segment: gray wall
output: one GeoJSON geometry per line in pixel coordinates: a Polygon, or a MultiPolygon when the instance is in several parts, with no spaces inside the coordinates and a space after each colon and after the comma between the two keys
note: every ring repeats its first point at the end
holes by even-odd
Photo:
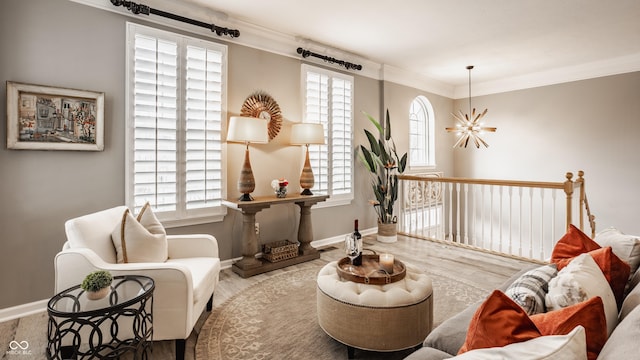
{"type": "MultiPolygon", "coordinates": [[[[124,200],[125,117],[125,21],[144,23],[141,18],[127,17],[64,0],[3,0],[0,4],[0,80],[105,92],[105,150],[101,152],[7,150],[4,144],[0,149],[0,275],[0,308],[46,299],[53,295],[53,259],[65,241],[64,222],[70,218],[122,204],[124,200]]],[[[251,146],[251,160],[257,182],[256,195],[271,195],[270,180],[284,175],[295,185],[302,166],[302,148],[286,145],[290,124],[302,120],[300,89],[300,60],[230,44],[228,78],[228,115],[237,115],[244,99],[255,90],[265,90],[280,104],[285,124],[280,135],[267,145],[251,146]]],[[[372,197],[367,175],[357,163],[355,169],[355,200],[351,205],[329,208],[317,208],[312,211],[315,239],[331,238],[351,231],[352,219],[358,218],[363,229],[375,227],[375,213],[366,202],[372,197]]],[[[222,260],[241,256],[240,232],[241,216],[230,210],[223,222],[168,229],[168,233],[210,233],[218,238],[222,260]]],[[[362,128],[371,126],[362,111],[381,118],[383,82],[355,75],[355,144],[366,142],[362,128]]],[[[296,238],[298,207],[282,205],[258,213],[262,242],[296,238]]],[[[452,100],[396,85],[390,85],[398,94],[388,97],[394,129],[406,128],[406,109],[413,96],[422,95],[436,99],[433,104],[439,114],[449,114],[452,100]]],[[[231,198],[238,196],[236,184],[244,151],[241,145],[229,144],[227,148],[228,162],[227,195],[231,198]]],[[[449,169],[451,156],[444,150],[441,165],[449,169]]],[[[395,130],[395,138],[406,145],[408,135],[395,130]]],[[[6,119],[6,101],[0,101],[0,114],[6,119]]],[[[6,139],[5,120],[0,127],[0,139],[6,139]]],[[[5,98],[7,89],[3,86],[0,97],[5,98]]]]}
{"type": "MultiPolygon", "coordinates": [[[[613,226],[626,233],[640,235],[640,224],[638,220],[637,203],[640,198],[640,188],[637,184],[640,176],[640,72],[631,73],[473,98],[473,106],[480,109],[489,108],[485,118],[486,125],[497,126],[497,132],[483,137],[491,146],[487,149],[464,148],[454,150],[455,175],[461,177],[553,181],[564,181],[564,172],[584,170],[588,200],[596,219],[597,229],[613,226]]],[[[467,112],[468,105],[466,100],[455,101],[454,108],[467,112]]]]}

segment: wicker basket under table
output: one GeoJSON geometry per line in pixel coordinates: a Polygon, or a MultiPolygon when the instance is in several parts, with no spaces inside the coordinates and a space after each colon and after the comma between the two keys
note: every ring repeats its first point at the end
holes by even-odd
{"type": "Polygon", "coordinates": [[[293,243],[287,240],[282,240],[266,244],[263,247],[263,257],[267,260],[271,262],[276,262],[284,260],[293,258],[298,256],[298,243],[293,243]]]}

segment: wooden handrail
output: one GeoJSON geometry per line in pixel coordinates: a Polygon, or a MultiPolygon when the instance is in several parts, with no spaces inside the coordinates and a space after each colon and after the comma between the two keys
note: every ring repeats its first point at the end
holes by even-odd
{"type": "Polygon", "coordinates": [[[427,177],[408,175],[398,175],[399,180],[431,181],[433,182],[456,183],[476,184],[487,185],[498,185],[502,186],[525,187],[548,188],[553,189],[565,189],[565,182],[550,182],[528,181],[510,180],[488,179],[459,178],[445,177],[427,177]]]}

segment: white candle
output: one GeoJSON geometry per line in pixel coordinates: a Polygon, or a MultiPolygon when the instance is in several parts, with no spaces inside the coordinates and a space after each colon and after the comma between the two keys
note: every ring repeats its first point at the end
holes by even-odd
{"type": "Polygon", "coordinates": [[[394,257],[393,255],[389,254],[381,254],[379,257],[379,261],[381,268],[390,274],[393,273],[394,257]]]}

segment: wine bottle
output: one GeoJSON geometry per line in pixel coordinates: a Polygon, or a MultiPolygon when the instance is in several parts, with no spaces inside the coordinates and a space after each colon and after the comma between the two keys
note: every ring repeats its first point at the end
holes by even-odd
{"type": "Polygon", "coordinates": [[[358,222],[357,218],[354,222],[354,231],[352,235],[358,245],[359,253],[357,257],[353,260],[353,265],[357,266],[361,266],[362,264],[362,238],[360,233],[358,230],[358,222]]]}

